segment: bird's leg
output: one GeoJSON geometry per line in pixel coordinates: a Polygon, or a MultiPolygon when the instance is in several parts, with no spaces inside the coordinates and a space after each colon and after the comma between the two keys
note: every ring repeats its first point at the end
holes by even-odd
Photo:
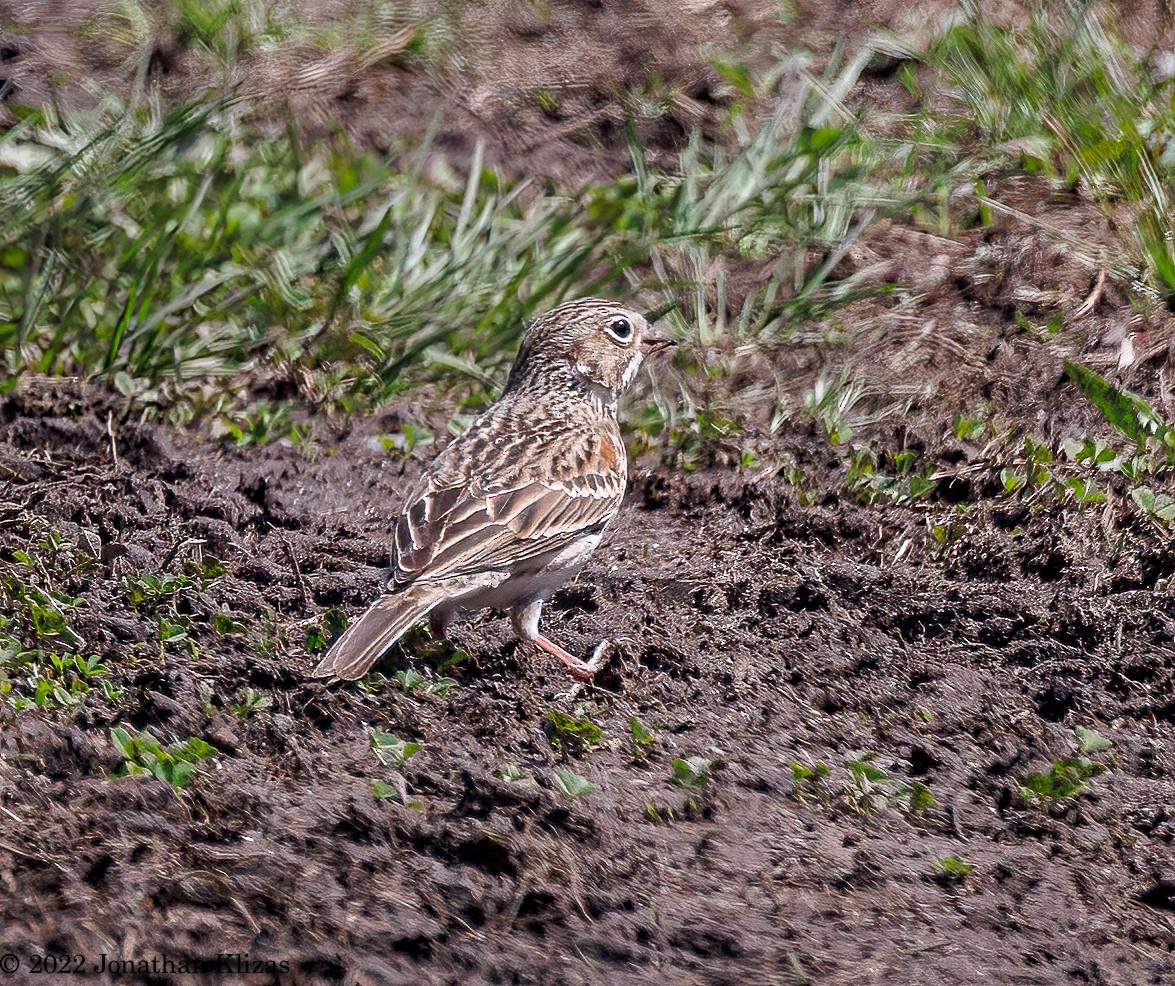
{"type": "Polygon", "coordinates": [[[607,656],[607,652],[612,645],[611,639],[602,639],[592,651],[592,655],[587,663],[598,668],[605,663],[607,656]]]}
{"type": "Polygon", "coordinates": [[[538,625],[543,603],[542,600],[537,600],[512,611],[512,619],[516,632],[521,638],[537,645],[540,649],[563,662],[573,677],[580,681],[590,682],[601,666],[603,655],[599,648],[590,662],[585,662],[566,651],[538,631],[538,625]]]}
{"type": "Polygon", "coordinates": [[[544,636],[537,634],[533,639],[533,643],[549,654],[557,658],[566,664],[571,675],[580,681],[589,682],[593,679],[600,666],[596,659],[586,662],[572,655],[544,636]]]}
{"type": "Polygon", "coordinates": [[[429,628],[435,640],[447,642],[447,629],[452,620],[453,612],[450,610],[438,607],[429,614],[429,628]]]}

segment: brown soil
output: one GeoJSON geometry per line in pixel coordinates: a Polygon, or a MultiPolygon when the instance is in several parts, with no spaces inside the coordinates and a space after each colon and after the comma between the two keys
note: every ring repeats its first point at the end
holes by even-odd
{"type": "Polygon", "coordinates": [[[772,45],[783,37],[778,5],[768,0],[625,0],[618,2],[455,4],[430,0],[406,6],[378,28],[380,4],[372,0],[313,0],[307,4],[276,0],[266,6],[285,15],[297,34],[283,43],[254,45],[225,72],[214,57],[183,41],[176,22],[150,5],[150,29],[110,28],[110,1],[0,0],[0,80],[8,81],[3,103],[86,105],[95,97],[79,80],[97,81],[110,90],[127,92],[146,81],[174,99],[227,85],[256,98],[259,111],[283,127],[289,114],[312,137],[343,129],[361,146],[385,151],[433,130],[434,147],[464,168],[477,142],[485,146],[487,163],[504,173],[523,177],[558,176],[574,183],[621,171],[629,164],[627,119],[653,160],[670,167],[689,134],[699,128],[713,137],[726,115],[727,87],[711,63],[715,55],[736,53],[760,70],[773,63],[772,45]],[[419,58],[402,51],[412,27],[420,30],[436,50],[419,58]],[[314,41],[334,30],[334,40],[314,41]]]}
{"type": "MultiPolygon", "coordinates": [[[[1175,956],[1175,664],[1171,543],[1167,537],[1093,511],[1027,510],[989,500],[966,537],[942,551],[927,533],[927,509],[864,507],[829,494],[816,506],[798,506],[793,488],[771,473],[677,472],[641,461],[621,523],[578,582],[555,597],[547,626],[573,650],[609,636],[615,652],[597,687],[571,696],[567,677],[509,637],[506,621],[489,615],[455,632],[474,658],[449,672],[460,682],[445,698],[410,696],[388,681],[369,691],[311,681],[298,621],[337,605],[353,613],[375,592],[394,506],[429,452],[401,459],[371,439],[400,427],[395,409],[340,430],[316,421],[322,445],[308,456],[290,447],[231,451],[158,427],[119,421],[116,403],[86,390],[30,382],[0,405],[3,561],[49,526],[74,541],[90,530],[127,553],[70,577],[75,627],[111,663],[118,699],[87,698],[73,724],[29,712],[7,717],[0,745],[0,943],[28,963],[42,949],[84,955],[202,957],[234,951],[290,963],[287,975],[240,981],[642,983],[1170,983],[1175,956]],[[122,763],[107,737],[113,724],[150,728],[162,738],[200,736],[223,752],[181,797],[156,779],[106,776],[122,763]],[[177,599],[198,651],[159,646],[154,615],[127,606],[120,575],[181,568],[197,542],[227,573],[177,599]],[[1073,752],[1074,723],[1111,738],[1110,768],[1054,814],[1026,805],[1017,790],[1025,774],[1073,752]],[[845,794],[845,759],[868,750],[896,778],[925,783],[936,800],[924,811],[854,812],[845,794]],[[600,748],[561,758],[547,736],[548,709],[588,713],[604,732],[600,748]],[[424,744],[397,777],[372,756],[369,726],[424,744]],[[670,759],[695,755],[718,761],[712,780],[691,792],[673,784],[670,759]],[[552,771],[567,764],[601,788],[576,800],[557,792],[552,771]],[[273,695],[274,705],[243,719],[226,709],[247,685],[273,695]],[[792,760],[834,768],[821,791],[796,786],[792,760]],[[975,865],[961,884],[936,879],[933,861],[953,855],[975,865]],[[371,797],[373,777],[404,786],[417,807],[371,797]],[[657,735],[647,754],[633,755],[628,718],[635,715],[657,735]],[[222,637],[209,627],[212,612],[230,613],[248,630],[222,637]],[[507,763],[532,773],[529,784],[501,780],[507,763]]],[[[775,441],[817,470],[823,442],[798,430],[775,441]]],[[[442,426],[444,418],[421,403],[400,412],[442,426]]],[[[383,670],[421,664],[400,653],[383,670]]]]}
{"type": "MultiPolygon", "coordinates": [[[[753,75],[770,70],[781,51],[809,53],[813,72],[836,46],[918,47],[933,38],[958,11],[956,0],[648,0],[476,3],[421,0],[397,6],[370,0],[269,0],[257,6],[272,12],[270,22],[291,26],[289,38],[247,45],[229,69],[185,36],[165,4],[142,4],[148,14],[134,30],[110,18],[114,0],[0,0],[0,127],[8,118],[4,103],[76,106],[94,102],[92,83],[124,94],[147,81],[174,100],[227,86],[256,98],[259,112],[283,127],[291,116],[310,137],[343,130],[362,146],[386,151],[431,130],[435,148],[464,169],[476,144],[484,145],[487,163],[505,174],[587,182],[628,168],[628,121],[653,164],[670,169],[691,131],[722,140],[732,94],[714,63],[716,56],[743,64],[753,75]],[[417,57],[403,50],[412,28],[424,32],[431,53],[417,57]]],[[[1159,53],[1175,45],[1175,19],[1163,0],[1105,4],[1099,15],[1139,48],[1159,53]]],[[[867,72],[849,101],[902,105],[907,97],[890,64],[883,59],[867,72]]],[[[1014,22],[1025,18],[1025,4],[1003,0],[982,5],[990,15],[1014,22]]]]}

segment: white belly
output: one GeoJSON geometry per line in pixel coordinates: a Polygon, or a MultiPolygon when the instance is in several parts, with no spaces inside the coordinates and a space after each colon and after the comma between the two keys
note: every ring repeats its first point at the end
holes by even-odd
{"type": "Polygon", "coordinates": [[[478,588],[452,602],[446,609],[451,612],[465,612],[487,608],[509,609],[518,604],[547,599],[554,592],[573,578],[587,561],[603,535],[598,533],[583,537],[555,552],[528,560],[500,584],[492,588],[478,588]]]}

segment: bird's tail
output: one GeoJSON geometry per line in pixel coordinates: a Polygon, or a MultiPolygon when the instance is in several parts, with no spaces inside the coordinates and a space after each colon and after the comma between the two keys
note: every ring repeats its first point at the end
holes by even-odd
{"type": "Polygon", "coordinates": [[[427,615],[440,601],[440,596],[426,588],[415,586],[381,597],[357,620],[349,626],[314,670],[313,675],[320,677],[336,677],[351,680],[362,678],[408,629],[427,615]]]}

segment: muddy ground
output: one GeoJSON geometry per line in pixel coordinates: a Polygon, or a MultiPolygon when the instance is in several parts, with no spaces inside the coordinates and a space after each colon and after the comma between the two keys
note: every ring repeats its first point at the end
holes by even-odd
{"type": "MultiPolygon", "coordinates": [[[[320,983],[590,983],[1168,984],[1175,968],[1174,552],[1167,534],[1100,511],[1033,510],[992,500],[975,508],[973,526],[946,551],[928,532],[928,518],[954,509],[942,498],[917,508],[866,506],[829,491],[807,507],[775,471],[676,470],[641,459],[618,527],[576,584],[554,597],[548,630],[575,651],[612,638],[612,656],[596,687],[578,690],[552,663],[511,640],[506,620],[490,615],[455,629],[455,640],[473,656],[444,672],[458,682],[445,696],[406,693],[391,676],[444,655],[424,639],[391,659],[369,690],[310,680],[304,621],[334,606],[354,615],[376,590],[395,503],[432,452],[388,450],[375,436],[399,434],[404,420],[444,425],[439,398],[349,423],[314,422],[315,446],[237,450],[119,417],[119,401],[75,385],[29,381],[0,405],[0,512],[5,573],[21,571],[12,554],[54,528],[71,544],[98,536],[108,561],[65,555],[61,585],[82,601],[69,618],[89,650],[106,656],[118,697],[90,693],[74,715],[6,711],[0,747],[0,941],[27,965],[43,949],[87,956],[198,958],[234,951],[290,964],[287,973],[232,981],[320,983]],[[220,750],[181,796],[153,777],[113,777],[123,761],[108,739],[111,726],[146,727],[165,740],[198,736],[220,750]],[[1113,742],[1085,792],[1050,811],[1019,794],[1023,778],[1074,752],[1076,724],[1113,742]],[[920,781],[934,802],[862,805],[844,764],[870,751],[889,775],[874,796],[920,781]],[[203,568],[211,576],[153,606],[128,604],[128,576],[203,568]],[[549,710],[590,716],[603,733],[596,748],[554,750],[549,710]],[[379,763],[371,750],[370,726],[423,745],[398,772],[379,763]],[[671,760],[694,756],[715,761],[710,780],[695,789],[674,784],[671,760]],[[576,799],[558,791],[554,771],[568,766],[600,788],[576,799]],[[246,718],[228,709],[249,686],[273,700],[246,718]],[[188,628],[192,642],[160,644],[159,613],[188,628]],[[827,780],[796,783],[791,762],[831,767],[827,780]],[[961,880],[935,873],[946,856],[974,866],[961,880]],[[216,633],[213,612],[238,619],[241,632],[216,633]],[[632,715],[655,736],[634,753],[632,715]],[[403,793],[374,799],[373,778],[403,793]],[[530,779],[505,781],[510,764],[530,779]]],[[[817,473],[828,446],[798,427],[775,439],[817,473]]],[[[133,975],[118,982],[223,981],[133,975]]]]}
{"type": "MultiPolygon", "coordinates": [[[[422,0],[394,4],[372,0],[248,0],[245,10],[269,12],[233,48],[232,59],[194,41],[168,3],[127,3],[139,16],[122,16],[115,0],[0,0],[0,128],[13,121],[5,105],[94,106],[97,92],[129,93],[150,85],[172,101],[227,87],[253,98],[260,117],[282,130],[291,119],[311,138],[343,130],[361,147],[393,151],[429,132],[436,150],[464,170],[476,144],[484,145],[486,166],[519,179],[554,178],[571,185],[606,179],[630,168],[630,125],[652,166],[672,170],[691,132],[721,142],[731,137],[731,107],[746,100],[715,63],[739,65],[752,79],[770,74],[782,55],[819,75],[834,51],[870,46],[886,52],[916,49],[928,43],[960,9],[956,0],[650,0],[462,3],[422,0]],[[405,50],[414,30],[424,53],[405,50]]],[[[1108,0],[1099,7],[1100,16],[1140,49],[1160,54],[1175,47],[1175,16],[1164,0],[1118,3],[1108,0]]],[[[847,100],[852,107],[867,99],[890,109],[905,110],[910,101],[893,59],[880,57],[847,100]]],[[[980,5],[998,19],[1023,20],[1027,3],[1004,0],[980,5]]],[[[769,110],[776,94],[768,90],[763,108],[769,110]]]]}

